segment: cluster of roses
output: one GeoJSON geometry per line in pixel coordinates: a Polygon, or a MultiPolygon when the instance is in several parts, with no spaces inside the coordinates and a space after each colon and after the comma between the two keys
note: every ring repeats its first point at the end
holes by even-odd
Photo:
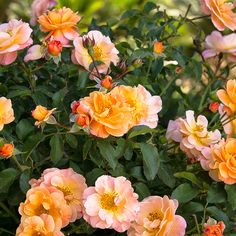
{"type": "Polygon", "coordinates": [[[143,235],[155,235],[184,236],[186,225],[184,218],[175,214],[178,204],[177,200],[172,200],[167,197],[151,196],[146,198],[142,201],[138,203],[138,196],[134,191],[129,180],[124,177],[113,177],[105,175],[98,178],[95,183],[95,186],[87,187],[84,177],[70,169],[63,169],[51,168],[45,170],[42,175],[38,180],[34,179],[30,180],[31,189],[27,193],[25,202],[20,204],[19,211],[22,217],[21,223],[16,232],[16,236],[31,235],[48,235],[59,236],[64,235],[61,231],[62,228],[82,217],[94,228],[107,229],[113,229],[119,232],[128,231],[128,236],[143,235]]]}
{"type": "Polygon", "coordinates": [[[234,33],[224,36],[219,32],[225,30],[223,29],[228,28],[233,31],[236,30],[236,17],[235,8],[236,4],[229,1],[223,0],[200,0],[201,6],[202,11],[206,14],[211,16],[211,19],[215,27],[219,30],[217,31],[213,31],[210,35],[206,37],[206,49],[202,54],[205,59],[213,57],[221,53],[225,53],[226,59],[230,62],[236,62],[236,34],[234,33]]]}
{"type": "Polygon", "coordinates": [[[216,181],[222,181],[227,184],[236,184],[236,164],[235,160],[236,150],[236,139],[231,136],[235,133],[236,124],[235,117],[231,115],[234,114],[236,110],[236,80],[228,80],[226,87],[226,89],[221,89],[217,91],[218,97],[223,104],[217,106],[221,117],[221,121],[227,135],[228,135],[227,139],[221,138],[221,134],[219,130],[209,131],[207,130],[208,122],[206,117],[202,115],[197,116],[197,122],[194,117],[194,111],[186,111],[186,118],[179,118],[174,121],[170,121],[168,126],[166,135],[167,139],[180,143],[181,150],[184,151],[191,161],[199,161],[204,170],[209,171],[209,175],[216,181]]]}

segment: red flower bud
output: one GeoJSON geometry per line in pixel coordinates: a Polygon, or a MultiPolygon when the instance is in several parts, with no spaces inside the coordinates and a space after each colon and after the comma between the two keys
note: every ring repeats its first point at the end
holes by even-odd
{"type": "Polygon", "coordinates": [[[53,39],[49,41],[48,46],[48,52],[53,56],[59,56],[61,54],[63,46],[62,48],[62,46],[61,42],[53,39]]]}
{"type": "Polygon", "coordinates": [[[3,158],[8,158],[13,155],[14,149],[14,145],[10,143],[8,143],[4,144],[4,145],[0,147],[0,156],[5,157],[3,158]]]}
{"type": "Polygon", "coordinates": [[[212,102],[209,106],[209,110],[214,113],[216,113],[217,112],[219,107],[219,103],[217,102],[212,102]]]}
{"type": "Polygon", "coordinates": [[[71,103],[72,114],[73,113],[78,113],[77,110],[77,109],[80,105],[80,102],[79,101],[75,101],[71,103]]]}

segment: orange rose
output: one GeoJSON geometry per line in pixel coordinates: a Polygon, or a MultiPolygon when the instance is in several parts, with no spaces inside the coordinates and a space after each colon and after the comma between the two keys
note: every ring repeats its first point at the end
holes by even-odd
{"type": "Polygon", "coordinates": [[[19,209],[19,213],[20,213],[22,217],[22,221],[29,217],[37,216],[41,216],[43,214],[51,215],[55,223],[55,227],[56,229],[60,229],[65,226],[68,225],[71,217],[72,212],[65,199],[64,198],[64,194],[60,191],[56,190],[55,188],[45,187],[37,187],[30,189],[27,193],[27,194],[25,202],[20,204],[19,209]]]}
{"type": "Polygon", "coordinates": [[[235,160],[236,152],[236,139],[232,138],[228,138],[225,142],[223,141],[222,140],[221,145],[214,146],[211,151],[211,154],[214,160],[214,165],[212,169],[211,171],[210,169],[210,176],[214,179],[222,181],[226,184],[235,184],[236,182],[236,158],[235,160]]]}
{"type": "Polygon", "coordinates": [[[20,226],[18,227],[16,232],[16,236],[30,236],[34,235],[49,236],[64,236],[64,234],[57,229],[56,229],[54,221],[51,215],[43,214],[40,216],[34,216],[26,218],[25,220],[21,222],[20,226]]]}
{"type": "Polygon", "coordinates": [[[116,86],[110,93],[111,95],[120,101],[127,104],[127,106],[129,106],[132,111],[132,118],[130,124],[130,128],[137,125],[145,125],[151,128],[155,128],[157,126],[158,122],[158,117],[157,113],[159,113],[162,108],[162,101],[160,97],[158,96],[152,96],[141,84],[136,87],[125,86],[121,85],[122,86],[116,86]]]}
{"type": "Polygon", "coordinates": [[[209,218],[207,222],[207,223],[204,224],[204,229],[203,236],[223,236],[223,232],[225,228],[225,225],[223,221],[221,221],[217,223],[217,221],[211,218],[209,218]]]}
{"type": "Polygon", "coordinates": [[[8,158],[12,156],[14,151],[14,145],[10,143],[5,143],[4,145],[0,147],[0,156],[5,157],[3,158],[8,158]]]}
{"type": "Polygon", "coordinates": [[[132,117],[131,108],[125,103],[120,100],[115,98],[109,94],[104,93],[96,91],[91,93],[89,97],[86,97],[81,100],[81,103],[86,105],[89,107],[91,116],[90,131],[93,135],[104,138],[108,137],[110,135],[117,136],[121,136],[125,134],[129,129],[130,121],[132,117]]]}
{"type": "Polygon", "coordinates": [[[47,109],[47,108],[40,105],[36,106],[35,110],[32,111],[32,115],[34,119],[39,120],[35,122],[36,127],[37,126],[41,126],[40,125],[45,122],[51,124],[57,123],[56,122],[56,121],[54,117],[52,116],[53,112],[57,109],[55,108],[54,108],[50,110],[47,109]]]}
{"type": "Polygon", "coordinates": [[[64,7],[60,9],[54,9],[40,16],[38,20],[42,32],[49,32],[47,38],[49,38],[53,36],[55,40],[60,41],[62,45],[68,45],[69,41],[69,40],[73,40],[76,36],[78,36],[76,24],[80,21],[81,17],[76,13],[74,13],[71,9],[64,7]]]}
{"type": "Polygon", "coordinates": [[[11,100],[4,97],[0,97],[0,131],[2,130],[5,124],[9,124],[10,123],[15,119],[14,114],[14,110],[13,112],[11,100]]]}
{"type": "Polygon", "coordinates": [[[221,89],[217,91],[217,95],[220,100],[224,105],[230,109],[233,114],[236,110],[236,80],[228,80],[227,84],[225,89],[221,89]]]}

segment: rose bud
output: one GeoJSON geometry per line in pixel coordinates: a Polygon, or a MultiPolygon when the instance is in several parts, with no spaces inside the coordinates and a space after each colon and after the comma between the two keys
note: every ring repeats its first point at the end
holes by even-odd
{"type": "Polygon", "coordinates": [[[79,114],[76,120],[76,123],[80,126],[86,128],[89,126],[90,122],[90,116],[87,114],[79,114]]]}
{"type": "Polygon", "coordinates": [[[210,102],[209,109],[210,111],[214,113],[216,113],[217,112],[219,107],[219,103],[217,102],[212,102],[211,104],[210,102]]]}
{"type": "Polygon", "coordinates": [[[48,46],[48,50],[49,54],[51,54],[53,56],[59,56],[61,53],[63,48],[61,42],[53,39],[49,41],[48,46]]]}
{"type": "Polygon", "coordinates": [[[154,42],[154,52],[158,54],[164,53],[163,52],[163,43],[161,42],[156,41],[158,42],[154,42]]]}
{"type": "Polygon", "coordinates": [[[101,86],[107,89],[112,89],[113,85],[112,81],[112,77],[108,75],[106,75],[104,79],[100,81],[101,86]]]}
{"type": "Polygon", "coordinates": [[[5,143],[4,145],[0,147],[0,156],[5,157],[3,158],[8,158],[12,156],[14,151],[14,145],[10,143],[5,143]]]}

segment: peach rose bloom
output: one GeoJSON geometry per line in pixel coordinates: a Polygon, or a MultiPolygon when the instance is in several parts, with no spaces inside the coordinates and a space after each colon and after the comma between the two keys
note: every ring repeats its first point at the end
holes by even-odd
{"type": "Polygon", "coordinates": [[[46,123],[51,124],[55,124],[56,122],[56,120],[53,115],[52,115],[55,110],[57,109],[55,108],[54,108],[50,110],[49,111],[46,107],[39,105],[37,106],[36,106],[35,110],[32,111],[32,117],[37,120],[35,123],[36,126],[39,126],[46,122],[46,123]]]}
{"type": "Polygon", "coordinates": [[[148,236],[152,236],[156,235],[161,236],[185,236],[186,222],[183,217],[179,216],[180,215],[175,215],[176,210],[178,207],[178,200],[170,200],[166,195],[162,198],[158,196],[151,196],[144,199],[139,203],[140,207],[140,210],[137,215],[128,232],[128,236],[138,236],[142,235],[148,236]]]}
{"type": "Polygon", "coordinates": [[[201,7],[202,11],[206,14],[210,14],[211,15],[211,19],[214,25],[218,30],[223,31],[225,28],[226,27],[232,30],[233,32],[236,28],[236,15],[233,11],[234,7],[235,7],[233,3],[229,2],[226,0],[200,0],[201,7]]]}
{"type": "Polygon", "coordinates": [[[42,15],[38,18],[38,23],[39,21],[41,31],[44,32],[48,32],[48,34],[46,38],[49,39],[52,35],[54,39],[55,40],[60,41],[63,46],[64,46],[68,45],[70,40],[74,40],[76,36],[78,36],[76,24],[80,21],[81,17],[70,9],[65,7],[64,7],[60,9],[54,9],[42,15]]]}
{"type": "Polygon", "coordinates": [[[0,131],[2,130],[5,124],[8,124],[15,120],[14,114],[14,110],[13,112],[11,100],[4,97],[0,97],[0,131]]]}
{"type": "Polygon", "coordinates": [[[98,137],[105,138],[110,135],[118,137],[122,136],[128,132],[130,126],[130,122],[132,118],[132,114],[131,112],[132,108],[130,108],[128,104],[122,102],[121,100],[114,97],[107,93],[97,91],[90,93],[89,97],[82,98],[80,102],[86,106],[88,106],[90,110],[91,124],[90,122],[89,130],[91,134],[98,137]]]}
{"type": "Polygon", "coordinates": [[[57,1],[55,0],[34,0],[31,6],[31,16],[30,23],[33,27],[34,26],[37,24],[37,19],[42,15],[47,12],[47,10],[53,7],[57,4],[57,1]]]}
{"type": "Polygon", "coordinates": [[[55,223],[55,228],[59,230],[63,227],[67,226],[69,223],[72,214],[71,209],[67,204],[65,199],[64,198],[64,194],[60,191],[56,190],[55,188],[43,187],[36,187],[31,189],[27,192],[27,193],[25,202],[20,204],[19,208],[19,212],[22,216],[22,218],[23,222],[26,218],[34,216],[40,216],[43,214],[51,215],[55,223]]]}
{"type": "Polygon", "coordinates": [[[43,58],[46,54],[46,50],[45,46],[41,45],[33,45],[33,46],[29,48],[24,58],[24,60],[25,62],[37,60],[43,58]]]}
{"type": "Polygon", "coordinates": [[[18,227],[16,232],[16,236],[32,236],[36,235],[45,236],[64,236],[64,234],[57,229],[56,229],[54,221],[52,216],[45,214],[40,215],[42,216],[34,216],[26,218],[25,220],[21,222],[20,226],[18,227]]]}
{"type": "Polygon", "coordinates": [[[214,31],[209,35],[207,36],[205,40],[205,44],[206,50],[204,50],[202,54],[205,59],[221,54],[219,53],[224,53],[229,61],[235,62],[236,60],[236,34],[234,33],[224,36],[219,32],[218,31],[214,31]]]}
{"type": "Polygon", "coordinates": [[[101,71],[108,70],[112,62],[115,66],[117,64],[119,60],[118,53],[119,53],[114,44],[113,44],[108,36],[104,36],[101,32],[94,30],[96,31],[90,31],[86,36],[80,37],[76,37],[73,43],[75,48],[72,53],[72,62],[76,64],[79,64],[88,70],[89,70],[90,64],[92,63],[92,59],[90,55],[89,56],[88,48],[84,47],[85,46],[83,42],[86,39],[92,40],[91,46],[93,50],[93,57],[95,61],[100,61],[104,63],[99,66],[98,67],[99,72],[101,67],[101,71]]]}
{"type": "Polygon", "coordinates": [[[53,187],[61,191],[64,195],[64,197],[68,205],[71,209],[72,213],[70,220],[70,222],[73,222],[78,219],[82,217],[82,196],[84,191],[87,187],[85,180],[85,178],[81,175],[74,172],[72,168],[64,169],[51,168],[44,170],[44,172],[39,180],[34,179],[30,180],[31,187],[39,186],[48,187],[53,187]]]}
{"type": "Polygon", "coordinates": [[[157,113],[161,111],[162,107],[162,101],[160,97],[161,96],[152,96],[141,84],[136,87],[125,86],[121,85],[114,88],[110,93],[112,97],[116,97],[119,100],[129,105],[132,111],[132,119],[130,127],[140,125],[145,125],[151,128],[155,128],[157,125],[158,121],[158,117],[157,113]]]}
{"type": "Polygon", "coordinates": [[[18,51],[23,49],[29,46],[33,43],[32,39],[30,38],[32,31],[32,29],[30,28],[28,23],[25,23],[20,20],[13,19],[8,22],[9,23],[4,23],[0,25],[0,64],[3,65],[8,65],[12,63],[16,60],[18,51]]]}
{"type": "Polygon", "coordinates": [[[223,221],[221,221],[217,222],[217,221],[209,217],[208,221],[204,225],[204,229],[203,236],[223,236],[223,232],[225,228],[225,225],[223,221]]]}
{"type": "Polygon", "coordinates": [[[228,138],[225,142],[223,141],[222,140],[221,145],[215,146],[211,150],[211,154],[214,161],[214,165],[212,167],[209,174],[215,180],[222,181],[226,184],[235,184],[236,182],[236,162],[235,158],[236,154],[236,139],[232,138],[228,138]]]}
{"type": "Polygon", "coordinates": [[[236,110],[236,80],[234,80],[232,79],[227,81],[226,87],[225,89],[221,89],[217,91],[217,95],[220,100],[224,105],[230,109],[233,114],[236,110]]]}
{"type": "Polygon", "coordinates": [[[0,147],[0,156],[1,156],[6,159],[12,156],[14,151],[14,145],[11,143],[5,143],[4,145],[0,147]]]}
{"type": "Polygon", "coordinates": [[[208,122],[205,116],[201,115],[198,116],[196,121],[194,115],[194,111],[189,110],[187,111],[186,112],[186,119],[181,118],[179,119],[180,123],[179,122],[180,131],[183,135],[183,139],[181,141],[180,148],[191,158],[192,158],[191,154],[197,159],[201,156],[201,152],[204,148],[219,142],[221,138],[221,134],[219,130],[216,130],[212,132],[207,130],[208,122]]]}
{"type": "Polygon", "coordinates": [[[84,218],[92,227],[97,228],[105,229],[106,228],[113,229],[119,232],[123,232],[130,228],[131,222],[135,220],[137,213],[139,209],[138,199],[138,195],[134,192],[130,182],[124,177],[119,177],[115,178],[110,176],[103,175],[96,180],[95,187],[90,187],[85,190],[84,195],[84,218]]]}
{"type": "Polygon", "coordinates": [[[169,121],[166,133],[166,137],[168,141],[169,140],[176,142],[181,142],[181,141],[183,137],[182,133],[180,131],[180,120],[178,119],[174,120],[171,120],[169,121]]]}

